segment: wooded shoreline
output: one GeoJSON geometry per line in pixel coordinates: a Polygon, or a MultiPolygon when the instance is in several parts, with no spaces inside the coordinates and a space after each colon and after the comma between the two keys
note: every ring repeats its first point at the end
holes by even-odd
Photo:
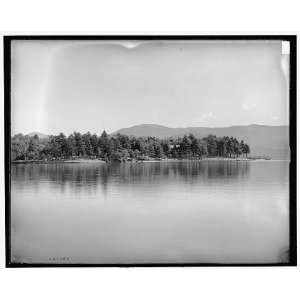
{"type": "MultiPolygon", "coordinates": [[[[159,160],[155,159],[149,160],[139,160],[120,162],[121,163],[141,163],[162,162],[193,162],[198,161],[196,162],[207,161],[244,161],[265,160],[270,160],[272,159],[264,158],[257,158],[259,159],[253,158],[232,158],[210,157],[205,157],[207,158],[197,159],[163,159],[159,160]]],[[[111,161],[106,162],[102,160],[98,159],[75,159],[73,160],[48,160],[50,161],[44,160],[19,160],[11,161],[12,164],[55,164],[59,163],[63,164],[74,163],[98,163],[102,164],[112,163],[116,163],[116,161],[111,162],[111,161]]]]}
{"type": "Polygon", "coordinates": [[[154,137],[137,137],[118,134],[114,135],[109,135],[104,131],[101,136],[93,135],[89,133],[83,134],[75,132],[67,137],[62,133],[58,135],[53,135],[46,138],[39,138],[37,135],[31,136],[19,134],[12,137],[11,146],[11,161],[18,162],[22,161],[27,162],[54,162],[66,161],[73,162],[87,160],[85,161],[95,160],[107,162],[125,162],[158,161],[170,159],[182,160],[223,159],[247,159],[250,152],[250,147],[243,140],[239,141],[235,138],[226,136],[222,137],[218,137],[211,135],[201,138],[197,138],[191,134],[180,137],[173,137],[161,139],[154,137]]]}

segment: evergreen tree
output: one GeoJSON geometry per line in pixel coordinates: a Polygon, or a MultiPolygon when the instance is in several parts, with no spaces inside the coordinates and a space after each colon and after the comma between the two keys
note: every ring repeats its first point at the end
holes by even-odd
{"type": "Polygon", "coordinates": [[[100,137],[89,132],[83,134],[75,132],[67,137],[62,133],[58,135],[53,135],[46,139],[41,139],[36,135],[32,137],[25,135],[16,135],[12,137],[11,148],[11,154],[12,160],[60,159],[70,158],[77,156],[95,158],[95,156],[106,161],[116,160],[117,161],[125,161],[131,158],[144,160],[154,158],[179,158],[200,159],[204,156],[237,157],[242,154],[247,157],[250,152],[250,147],[242,140],[240,143],[235,137],[218,137],[211,135],[200,139],[191,134],[181,137],[160,139],[153,137],[141,137],[137,138],[119,134],[112,136],[103,131],[100,137]]]}

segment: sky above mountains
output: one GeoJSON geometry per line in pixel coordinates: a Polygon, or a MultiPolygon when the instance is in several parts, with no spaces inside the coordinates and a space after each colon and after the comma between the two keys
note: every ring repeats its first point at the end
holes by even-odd
{"type": "Polygon", "coordinates": [[[63,132],[68,134],[74,131],[100,133],[104,128],[108,133],[137,124],[154,123],[172,127],[205,126],[209,127],[253,124],[280,125],[288,125],[288,55],[281,54],[281,42],[193,42],[187,43],[162,41],[138,43],[65,41],[13,41],[12,46],[12,133],[37,131],[52,134],[63,132]]]}

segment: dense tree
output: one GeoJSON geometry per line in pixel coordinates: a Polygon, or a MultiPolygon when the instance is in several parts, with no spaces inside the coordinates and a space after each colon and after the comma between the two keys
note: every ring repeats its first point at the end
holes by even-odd
{"type": "Polygon", "coordinates": [[[90,158],[99,158],[108,161],[125,161],[133,159],[144,160],[154,158],[159,159],[163,158],[194,159],[200,159],[204,156],[215,157],[232,157],[247,156],[250,152],[250,147],[242,140],[240,143],[235,137],[218,137],[211,135],[200,139],[195,137],[193,134],[185,135],[183,137],[160,139],[153,137],[138,137],[140,138],[118,134],[110,137],[104,130],[100,136],[88,132],[84,134],[75,132],[67,137],[62,133],[58,135],[53,135],[46,139],[41,139],[36,135],[31,137],[27,135],[18,134],[12,138],[11,147],[11,154],[12,160],[47,160],[83,157],[90,158]]]}
{"type": "Polygon", "coordinates": [[[204,138],[204,141],[206,141],[207,147],[207,154],[210,156],[218,156],[218,146],[217,141],[218,141],[215,135],[209,135],[208,137],[204,138]]]}
{"type": "Polygon", "coordinates": [[[250,152],[250,148],[248,144],[244,144],[244,148],[243,152],[246,156],[247,158],[247,156],[250,152]]]}
{"type": "Polygon", "coordinates": [[[26,159],[26,154],[28,147],[28,141],[29,137],[21,134],[18,134],[14,136],[11,141],[11,158],[12,160],[16,160],[20,159],[21,160],[26,159]]]}

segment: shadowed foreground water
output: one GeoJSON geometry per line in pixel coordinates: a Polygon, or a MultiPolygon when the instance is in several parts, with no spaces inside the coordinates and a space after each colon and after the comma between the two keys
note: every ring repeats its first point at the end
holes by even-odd
{"type": "Polygon", "coordinates": [[[53,263],[168,263],[172,262],[225,263],[265,263],[285,261],[289,245],[288,162],[276,161],[239,161],[210,161],[192,162],[156,162],[137,164],[105,164],[97,163],[75,164],[28,164],[12,165],[11,211],[12,215],[12,258],[14,262],[53,263]]]}

